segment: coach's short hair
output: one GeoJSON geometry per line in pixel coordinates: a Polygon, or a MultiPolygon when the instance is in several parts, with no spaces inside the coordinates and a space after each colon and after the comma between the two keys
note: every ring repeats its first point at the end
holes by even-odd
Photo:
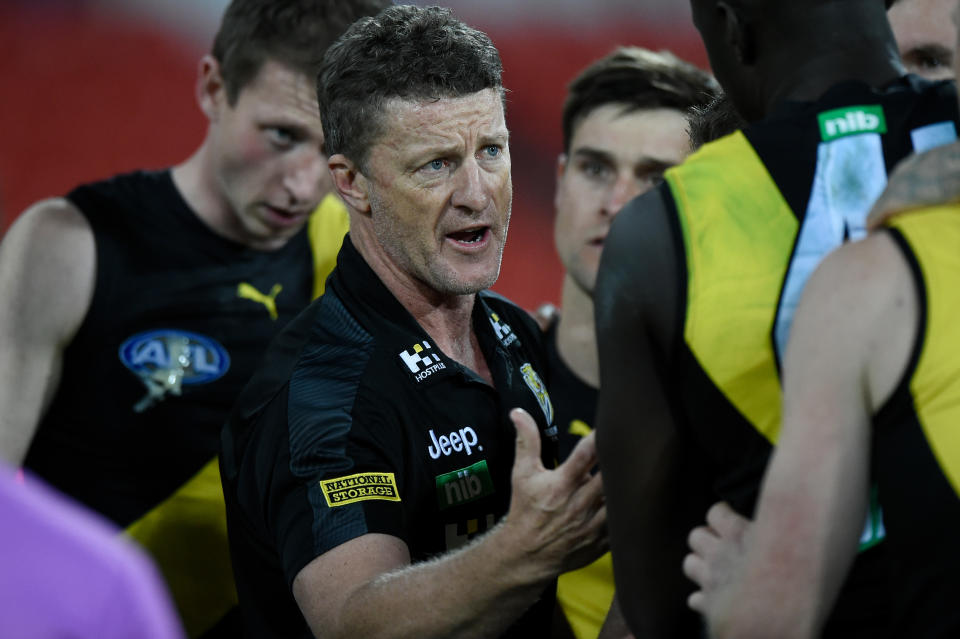
{"type": "Polygon", "coordinates": [[[357,19],[375,14],[391,4],[389,0],[240,0],[233,0],[226,9],[213,44],[212,54],[219,64],[229,103],[234,105],[240,92],[258,73],[267,60],[275,61],[310,78],[314,77],[327,48],[357,19]]]}
{"type": "Polygon", "coordinates": [[[656,52],[638,47],[620,47],[588,66],[570,83],[562,114],[563,150],[568,152],[575,128],[596,108],[609,104],[620,104],[624,106],[624,113],[647,108],[673,108],[685,112],[694,106],[705,106],[719,92],[719,86],[710,74],[666,51],[656,52]]]}
{"type": "Polygon", "coordinates": [[[391,99],[432,100],[468,95],[489,88],[497,89],[503,99],[502,65],[499,53],[486,34],[459,21],[446,8],[400,5],[390,7],[373,17],[359,20],[328,50],[319,73],[317,89],[327,154],[342,153],[363,168],[371,145],[382,134],[385,103],[391,99]]]}

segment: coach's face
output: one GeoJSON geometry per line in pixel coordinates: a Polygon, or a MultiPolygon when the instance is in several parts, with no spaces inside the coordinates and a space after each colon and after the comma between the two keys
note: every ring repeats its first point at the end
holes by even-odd
{"type": "Polygon", "coordinates": [[[391,99],[384,108],[383,133],[370,148],[364,173],[370,217],[382,264],[404,285],[425,286],[442,295],[472,294],[492,285],[497,279],[511,211],[512,191],[508,137],[500,94],[492,88],[464,96],[434,100],[391,99]]]}

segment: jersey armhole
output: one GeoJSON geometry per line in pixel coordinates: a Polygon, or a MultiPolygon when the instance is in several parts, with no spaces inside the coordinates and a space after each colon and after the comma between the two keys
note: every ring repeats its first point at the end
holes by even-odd
{"type": "Polygon", "coordinates": [[[887,416],[897,409],[905,401],[910,402],[910,383],[917,368],[923,349],[926,335],[927,315],[927,293],[922,270],[907,240],[898,229],[891,227],[886,227],[880,231],[888,234],[900,251],[910,270],[918,305],[917,330],[913,340],[910,357],[900,379],[896,385],[894,390],[877,412],[874,419],[874,424],[881,424],[886,423],[887,416]]]}

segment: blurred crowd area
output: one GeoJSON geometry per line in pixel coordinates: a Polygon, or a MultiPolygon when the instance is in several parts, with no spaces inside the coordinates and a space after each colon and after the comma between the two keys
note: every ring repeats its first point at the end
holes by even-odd
{"type": "MultiPolygon", "coordinates": [[[[34,200],[65,193],[76,184],[137,168],[162,168],[186,158],[203,134],[205,123],[194,98],[197,60],[207,51],[227,0],[1,0],[0,5],[0,39],[5,53],[0,58],[0,231],[34,200]]],[[[553,195],[557,156],[561,149],[560,114],[567,83],[588,63],[620,44],[670,50],[704,68],[707,58],[691,23],[687,2],[668,0],[450,0],[445,3],[470,24],[488,32],[502,54],[508,97],[514,191],[513,220],[497,291],[529,308],[559,299],[561,272],[552,237],[553,195]]]]}

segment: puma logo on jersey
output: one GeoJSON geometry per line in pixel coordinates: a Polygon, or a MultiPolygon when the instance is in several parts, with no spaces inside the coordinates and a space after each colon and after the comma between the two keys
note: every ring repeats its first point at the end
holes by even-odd
{"type": "Polygon", "coordinates": [[[275,299],[282,290],[282,285],[278,283],[274,284],[269,294],[263,294],[249,283],[241,282],[237,288],[237,296],[246,299],[262,304],[267,310],[272,320],[276,320],[278,316],[275,299]]]}

